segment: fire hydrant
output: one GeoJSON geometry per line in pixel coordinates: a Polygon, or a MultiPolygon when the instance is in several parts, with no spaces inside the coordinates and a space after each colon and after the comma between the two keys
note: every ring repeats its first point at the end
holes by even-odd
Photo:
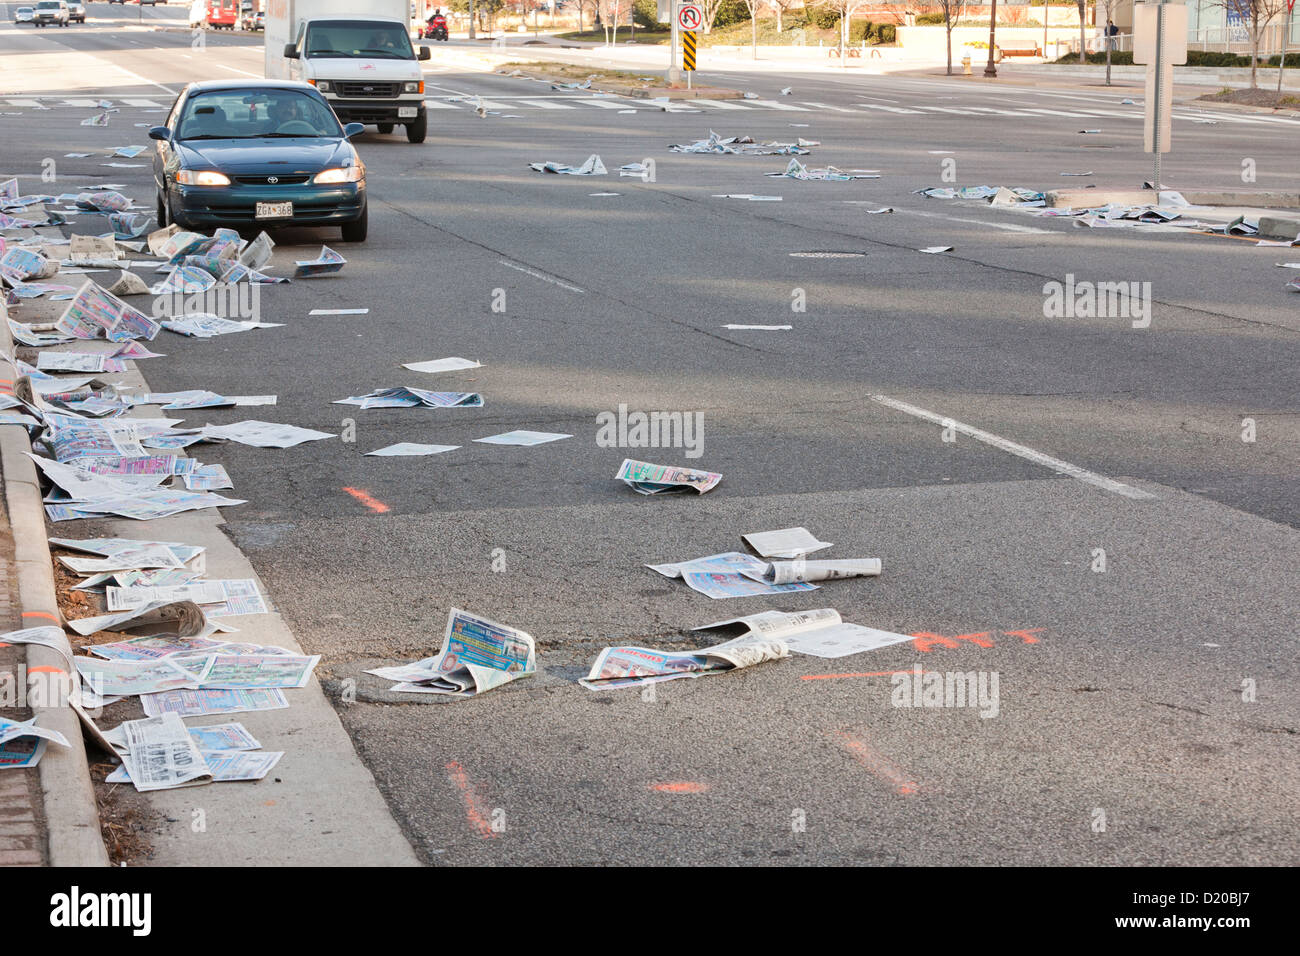
{"type": "Polygon", "coordinates": [[[971,58],[969,54],[965,54],[962,58],[963,75],[972,75],[971,62],[971,58]]]}

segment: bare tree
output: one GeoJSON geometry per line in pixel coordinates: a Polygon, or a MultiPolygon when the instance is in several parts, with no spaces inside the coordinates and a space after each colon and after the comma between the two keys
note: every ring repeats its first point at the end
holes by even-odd
{"type": "Polygon", "coordinates": [[[848,44],[849,26],[850,18],[854,13],[870,4],[871,0],[816,0],[816,4],[836,12],[839,16],[840,35],[839,46],[839,55],[841,66],[846,66],[846,48],[848,44]]]}
{"type": "Polygon", "coordinates": [[[702,9],[703,17],[703,33],[707,35],[711,32],[716,17],[721,6],[722,0],[697,0],[698,4],[702,9]]]}
{"type": "Polygon", "coordinates": [[[764,1],[765,0],[743,0],[748,11],[751,21],[752,47],[753,58],[757,60],[757,24],[758,12],[764,1]]]}
{"type": "Polygon", "coordinates": [[[1245,24],[1249,33],[1251,45],[1251,89],[1258,88],[1257,67],[1263,35],[1272,21],[1287,13],[1287,0],[1217,0],[1215,5],[1225,10],[1230,18],[1235,17],[1245,24]]]}
{"type": "Polygon", "coordinates": [[[952,45],[952,31],[966,11],[968,0],[938,0],[945,19],[947,50],[947,74],[952,76],[953,70],[952,45]]]}
{"type": "Polygon", "coordinates": [[[583,14],[585,9],[590,8],[594,11],[598,11],[601,0],[575,0],[575,5],[578,12],[578,32],[581,33],[584,27],[583,14]]]}
{"type": "Polygon", "coordinates": [[[783,17],[786,11],[790,10],[794,5],[797,0],[767,0],[767,3],[774,9],[776,16],[776,29],[779,34],[783,28],[783,17]]]}
{"type": "Polygon", "coordinates": [[[1076,6],[1078,11],[1080,35],[1080,64],[1086,64],[1087,60],[1087,55],[1085,31],[1086,12],[1087,0],[1076,0],[1076,6]]]}

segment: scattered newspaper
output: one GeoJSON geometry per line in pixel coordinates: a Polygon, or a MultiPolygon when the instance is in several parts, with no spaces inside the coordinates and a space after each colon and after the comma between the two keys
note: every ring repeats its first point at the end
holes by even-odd
{"type": "Polygon", "coordinates": [[[819,585],[802,581],[778,584],[762,579],[769,564],[751,556],[735,552],[728,552],[689,561],[645,566],[666,577],[682,579],[692,589],[715,599],[815,590],[819,585]]]}
{"type": "Polygon", "coordinates": [[[159,693],[183,688],[196,689],[201,686],[211,665],[212,658],[207,658],[202,662],[194,662],[199,669],[195,671],[182,667],[166,656],[157,660],[135,661],[114,661],[88,657],[76,657],[75,664],[80,677],[94,694],[103,697],[115,696],[120,697],[159,693]]]}
{"type": "Polygon", "coordinates": [[[791,159],[784,171],[767,173],[767,176],[777,178],[789,178],[801,181],[847,181],[861,179],[879,179],[880,175],[872,173],[847,173],[835,167],[829,166],[821,168],[808,168],[795,159],[791,159]]]}
{"type": "Polygon", "coordinates": [[[482,407],[484,403],[480,393],[436,392],[406,387],[382,388],[362,396],[356,396],[334,401],[335,404],[355,405],[365,409],[399,407],[482,407]]]}
{"type": "Polygon", "coordinates": [[[161,327],[175,333],[198,338],[211,338],[217,336],[256,329],[281,327],[284,323],[270,323],[247,320],[232,320],[206,313],[197,313],[162,321],[161,327]]]}
{"type": "Polygon", "coordinates": [[[756,634],[749,634],[715,646],[695,651],[663,651],[631,646],[610,647],[601,651],[587,676],[579,682],[590,690],[634,686],[683,678],[693,678],[751,666],[762,662],[789,657],[789,648],[781,639],[756,634]]]}
{"type": "Polygon", "coordinates": [[[794,582],[814,582],[844,578],[868,576],[879,576],[882,572],[882,561],[878,559],[818,560],[811,561],[796,559],[792,561],[775,561],[767,565],[761,572],[747,571],[743,573],[773,584],[788,584],[794,582]]]}
{"type": "Polygon", "coordinates": [[[295,655],[251,656],[218,654],[210,657],[201,683],[205,689],[243,690],[305,687],[311,678],[313,670],[320,660],[319,655],[305,656],[295,655]]]}
{"type": "Polygon", "coordinates": [[[268,609],[256,581],[252,579],[215,579],[189,582],[170,586],[134,586],[130,587],[110,586],[106,588],[108,611],[132,610],[151,603],[172,603],[180,601],[190,601],[201,606],[209,618],[239,614],[269,613],[268,609]]]}
{"type": "Polygon", "coordinates": [[[667,148],[671,151],[683,153],[732,154],[759,155],[807,155],[810,151],[809,146],[819,144],[811,143],[806,146],[795,143],[757,143],[751,136],[735,136],[723,138],[711,129],[707,138],[693,143],[672,145],[667,148]]]}
{"type": "Polygon", "coordinates": [[[20,722],[0,717],[0,769],[23,769],[37,766],[44,754],[50,740],[65,747],[71,744],[58,732],[36,726],[36,717],[20,722]]]}
{"type": "Polygon", "coordinates": [[[826,548],[833,547],[831,543],[821,541],[804,527],[796,527],[770,531],[753,533],[742,535],[742,540],[760,556],[770,558],[794,559],[826,548]]]}
{"type": "Polygon", "coordinates": [[[475,442],[502,445],[534,446],[550,442],[573,437],[571,434],[541,432],[524,430],[518,430],[474,440],[475,442]]]}
{"type": "Polygon", "coordinates": [[[121,754],[126,771],[137,790],[144,792],[212,782],[212,774],[180,717],[172,712],[157,716],[126,722],[122,725],[125,748],[121,754]]]}
{"type": "Polygon", "coordinates": [[[174,602],[153,602],[136,609],[70,621],[68,626],[78,634],[87,635],[102,630],[109,630],[126,632],[148,628],[151,633],[165,633],[182,637],[207,636],[216,629],[199,606],[189,601],[174,602]]]}
{"type": "Polygon", "coordinates": [[[161,327],[160,323],[87,279],[76,293],[54,326],[57,331],[78,338],[89,339],[104,337],[110,341],[119,342],[134,338],[153,339],[161,327]]]}
{"type": "Polygon", "coordinates": [[[333,250],[326,246],[322,246],[321,251],[317,258],[313,260],[296,261],[293,278],[310,278],[339,272],[347,260],[333,250]]]}
{"type": "Polygon", "coordinates": [[[153,694],[141,695],[141,702],[146,714],[152,716],[173,712],[183,717],[218,715],[288,708],[289,704],[281,689],[256,689],[234,690],[204,689],[180,689],[153,694]]]}
{"type": "Polygon", "coordinates": [[[237,257],[239,262],[252,270],[260,271],[269,263],[275,243],[271,239],[267,233],[263,231],[242,250],[237,257]]]}
{"type": "Polygon", "coordinates": [[[481,367],[481,363],[458,357],[449,357],[441,359],[411,363],[406,363],[401,367],[414,371],[428,373],[436,373],[481,367]]]}
{"type": "Polygon", "coordinates": [[[607,175],[607,170],[600,156],[592,153],[581,165],[576,167],[561,163],[551,162],[530,163],[528,167],[535,171],[547,173],[582,176],[607,175]]]}
{"type": "Polygon", "coordinates": [[[844,622],[836,609],[824,608],[792,613],[772,610],[704,625],[693,629],[697,631],[742,629],[747,633],[783,641],[793,652],[825,658],[837,658],[914,640],[911,636],[844,622]]]}
{"type": "Polygon", "coordinates": [[[367,456],[390,457],[403,457],[426,456],[444,453],[460,448],[461,446],[434,445],[402,442],[395,444],[366,453],[367,456]]]}
{"type": "Polygon", "coordinates": [[[251,420],[219,426],[206,425],[200,434],[206,439],[222,439],[256,447],[287,448],[309,441],[338,437],[332,434],[285,424],[251,420]]]}
{"type": "Polygon", "coordinates": [[[623,481],[640,494],[649,495],[660,493],[693,490],[700,494],[710,491],[722,480],[722,474],[681,467],[660,465],[628,459],[625,459],[614,477],[623,481]]]}
{"type": "Polygon", "coordinates": [[[167,635],[147,635],[127,640],[89,646],[84,649],[94,655],[107,660],[125,662],[152,661],[180,654],[201,653],[212,653],[234,646],[227,642],[199,636],[184,637],[167,635]]]}
{"type": "Polygon", "coordinates": [[[11,645],[36,645],[48,648],[61,654],[67,662],[70,670],[74,665],[71,647],[62,628],[54,625],[47,625],[13,631],[0,635],[0,646],[11,645]]]}
{"type": "Polygon", "coordinates": [[[377,668],[366,672],[376,676],[401,682],[390,688],[393,692],[427,693],[462,698],[475,696],[514,680],[532,675],[536,669],[535,641],[524,631],[501,624],[453,607],[449,614],[441,650],[437,655],[402,666],[377,668]]]}

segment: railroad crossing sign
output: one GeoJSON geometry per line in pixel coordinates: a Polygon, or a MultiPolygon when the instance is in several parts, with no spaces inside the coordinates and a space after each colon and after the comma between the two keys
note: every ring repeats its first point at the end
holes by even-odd
{"type": "Polygon", "coordinates": [[[682,32],[682,69],[687,72],[696,72],[696,61],[697,33],[691,29],[682,32]]]}
{"type": "Polygon", "coordinates": [[[702,25],[702,10],[697,4],[683,4],[678,8],[677,21],[679,28],[684,31],[695,31],[702,25]]]}

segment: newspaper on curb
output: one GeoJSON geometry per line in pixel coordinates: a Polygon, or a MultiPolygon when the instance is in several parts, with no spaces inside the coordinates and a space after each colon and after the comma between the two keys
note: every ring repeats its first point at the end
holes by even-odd
{"type": "Polygon", "coordinates": [[[159,716],[124,722],[121,726],[124,748],[121,754],[126,772],[135,788],[141,792],[212,783],[212,774],[181,718],[174,713],[165,713],[159,716]]]}
{"type": "Polygon", "coordinates": [[[451,608],[441,649],[437,655],[402,666],[376,668],[365,672],[382,678],[401,681],[389,689],[395,692],[439,694],[459,698],[472,697],[536,672],[535,640],[524,631],[494,622],[457,608],[451,608]]]}
{"type": "Polygon", "coordinates": [[[0,716],[0,769],[34,767],[38,765],[50,741],[65,747],[71,746],[66,738],[57,731],[37,726],[35,716],[25,721],[16,721],[0,716]]]}
{"type": "Polygon", "coordinates": [[[693,651],[662,651],[632,646],[608,647],[599,653],[588,675],[579,682],[590,690],[628,687],[684,678],[694,678],[747,667],[767,661],[789,657],[789,649],[783,640],[752,633],[712,647],[693,651]]]}
{"type": "Polygon", "coordinates": [[[792,652],[825,658],[838,658],[913,640],[913,636],[879,630],[845,622],[836,610],[828,608],[797,612],[771,610],[695,627],[694,631],[740,629],[745,633],[783,641],[792,652]]]}
{"type": "Polygon", "coordinates": [[[681,467],[660,465],[625,458],[614,478],[622,481],[639,493],[645,495],[693,490],[700,494],[708,492],[722,480],[722,474],[681,467]]]}
{"type": "Polygon", "coordinates": [[[198,605],[190,601],[173,602],[152,602],[142,607],[120,612],[68,621],[68,627],[76,633],[85,636],[105,629],[127,633],[147,628],[154,634],[166,634],[182,637],[207,636],[220,628],[208,620],[206,615],[198,605]]]}
{"type": "Polygon", "coordinates": [[[156,716],[167,713],[174,713],[182,717],[209,716],[289,708],[289,704],[282,690],[277,688],[228,690],[201,688],[199,689],[179,689],[141,696],[141,702],[147,716],[156,716]]]}

